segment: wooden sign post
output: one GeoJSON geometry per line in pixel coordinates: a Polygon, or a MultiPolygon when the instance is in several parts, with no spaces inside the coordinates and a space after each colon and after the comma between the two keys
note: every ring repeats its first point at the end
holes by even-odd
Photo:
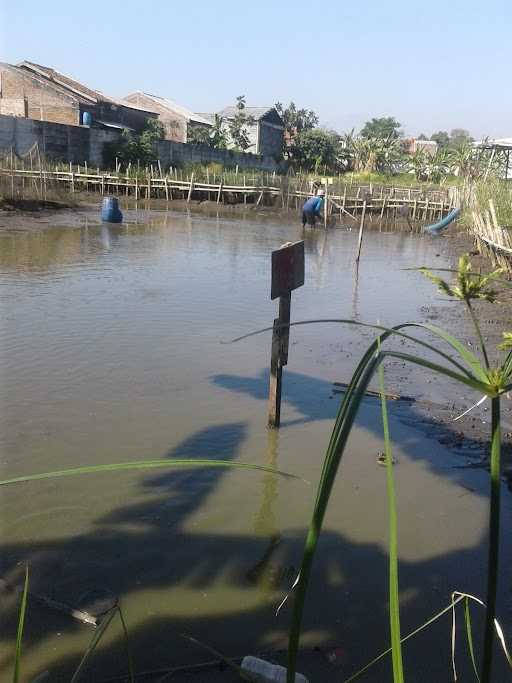
{"type": "Polygon", "coordinates": [[[304,241],[292,243],[287,243],[272,253],[271,299],[279,298],[279,316],[274,320],[271,353],[268,418],[269,427],[279,427],[280,423],[282,368],[288,363],[289,332],[291,297],[291,291],[303,285],[305,269],[304,250],[304,241]]]}

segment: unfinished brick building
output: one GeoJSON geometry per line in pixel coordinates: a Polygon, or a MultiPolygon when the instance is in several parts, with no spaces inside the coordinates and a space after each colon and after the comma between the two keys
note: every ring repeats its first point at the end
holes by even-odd
{"type": "Polygon", "coordinates": [[[109,127],[128,128],[135,130],[141,130],[148,118],[156,118],[157,114],[134,105],[118,101],[86,86],[71,78],[62,74],[51,68],[25,61],[17,65],[0,63],[0,114],[78,126],[84,124],[84,115],[89,115],[93,123],[109,127]]]}

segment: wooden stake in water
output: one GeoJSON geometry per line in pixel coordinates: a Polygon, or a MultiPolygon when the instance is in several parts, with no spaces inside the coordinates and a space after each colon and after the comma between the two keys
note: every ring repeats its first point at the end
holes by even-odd
{"type": "Polygon", "coordinates": [[[363,204],[360,224],[358,241],[358,245],[356,259],[356,263],[359,263],[360,256],[363,236],[366,211],[367,201],[365,197],[363,204]]]}
{"type": "Polygon", "coordinates": [[[288,361],[289,333],[291,298],[291,291],[304,284],[304,241],[293,243],[287,243],[272,253],[271,299],[279,298],[279,316],[274,320],[271,353],[269,391],[268,416],[268,426],[272,428],[279,427],[280,423],[282,383],[282,370],[288,361]]]}
{"type": "Polygon", "coordinates": [[[325,186],[324,208],[324,229],[327,229],[328,219],[328,212],[329,208],[328,197],[328,185],[327,180],[325,186]]]}

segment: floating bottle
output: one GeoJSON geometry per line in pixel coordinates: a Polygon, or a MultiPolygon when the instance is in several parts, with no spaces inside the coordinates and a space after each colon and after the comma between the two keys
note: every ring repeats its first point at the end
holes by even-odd
{"type": "MultiPolygon", "coordinates": [[[[253,683],[286,683],[287,675],[287,669],[283,667],[252,656],[245,656],[242,662],[241,669],[247,679],[253,683]]],[[[295,673],[295,683],[308,683],[308,680],[301,673],[295,673]]]]}

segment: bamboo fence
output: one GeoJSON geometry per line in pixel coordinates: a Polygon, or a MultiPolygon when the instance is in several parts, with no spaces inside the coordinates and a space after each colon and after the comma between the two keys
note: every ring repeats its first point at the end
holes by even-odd
{"type": "Polygon", "coordinates": [[[510,273],[512,273],[512,227],[503,226],[498,223],[496,211],[492,199],[489,199],[489,209],[473,208],[471,212],[472,220],[471,231],[475,239],[480,250],[488,256],[496,266],[504,268],[510,273]]]}
{"type": "MultiPolygon", "coordinates": [[[[49,167],[45,164],[35,164],[12,157],[6,161],[5,156],[0,162],[0,178],[5,191],[10,192],[12,198],[24,198],[30,193],[45,199],[50,191],[62,191],[73,194],[83,192],[130,197],[136,200],[163,199],[167,201],[178,199],[189,202],[193,200],[207,200],[217,203],[239,203],[250,204],[256,207],[261,204],[272,205],[284,209],[299,209],[304,201],[312,192],[312,181],[302,177],[294,178],[272,174],[253,175],[251,179],[246,176],[230,173],[204,178],[196,176],[193,172],[186,175],[180,169],[170,169],[165,175],[160,168],[137,169],[129,168],[118,172],[92,170],[85,165],[74,165],[49,167]]],[[[326,218],[333,215],[348,216],[355,220],[365,207],[366,212],[376,213],[383,217],[395,216],[406,206],[413,220],[427,220],[441,218],[455,206],[457,199],[450,188],[436,189],[393,187],[381,185],[346,185],[340,179],[338,183],[326,186],[326,218]]]]}

